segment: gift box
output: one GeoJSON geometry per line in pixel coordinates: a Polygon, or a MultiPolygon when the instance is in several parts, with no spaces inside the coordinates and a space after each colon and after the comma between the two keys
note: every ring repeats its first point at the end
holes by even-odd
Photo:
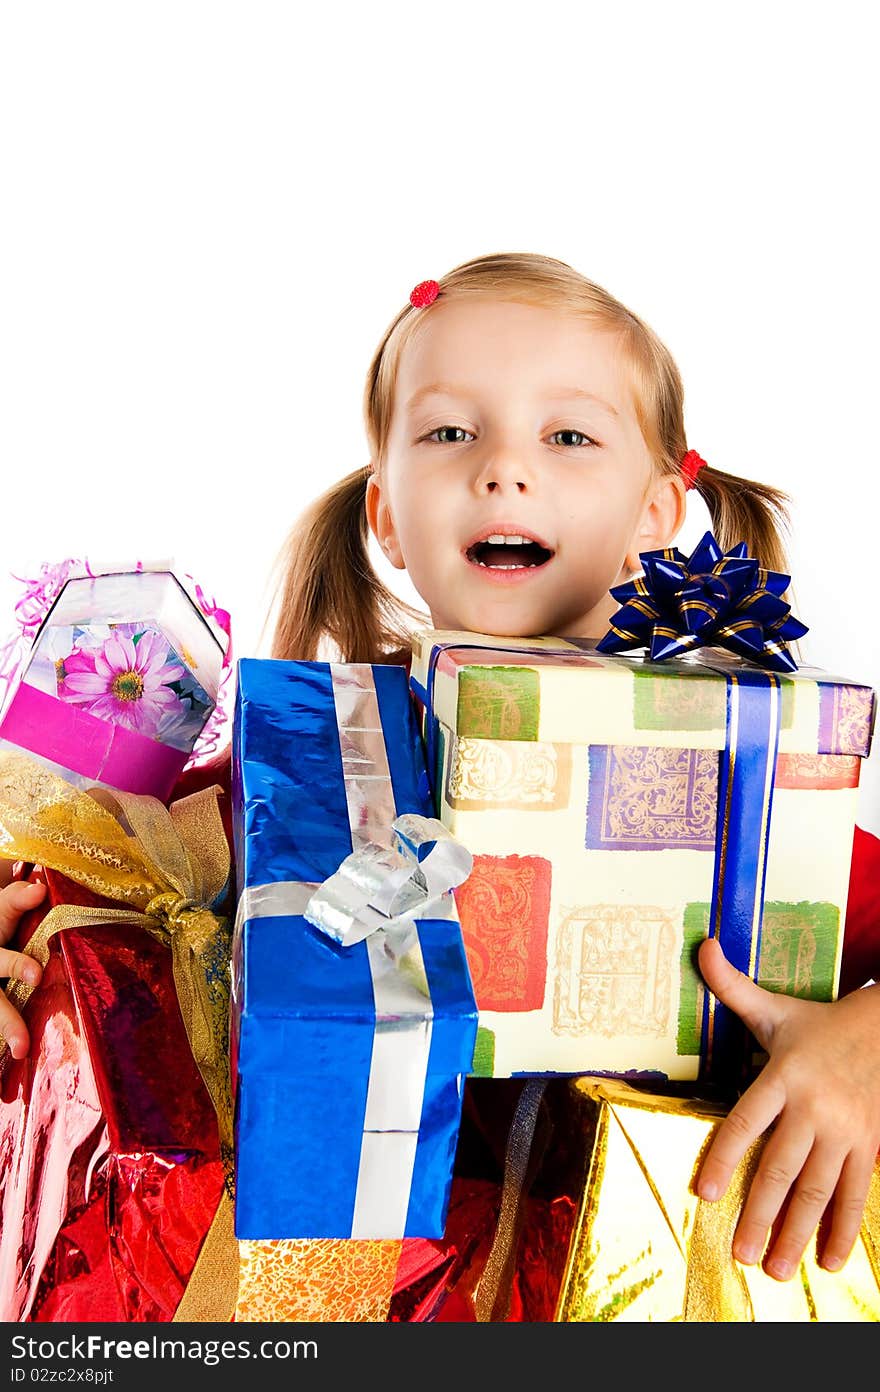
{"type": "Polygon", "coordinates": [[[188,1318],[229,1318],[235,1302],[239,1265],[231,1219],[232,1117],[228,1056],[230,922],[223,912],[229,888],[230,856],[215,785],[171,802],[99,787],[86,794],[23,751],[0,750],[0,856],[46,874],[51,901],[21,920],[16,945],[43,965],[44,975],[36,989],[18,979],[7,982],[6,994],[29,1023],[32,1043],[27,1059],[16,1062],[0,1036],[0,1076],[7,1115],[1,1130],[3,1224],[2,1287],[5,1299],[44,1318],[169,1319],[184,1307],[188,1318]]]}
{"type": "MultiPolygon", "coordinates": [[[[244,1322],[384,1320],[390,1305],[400,1242],[236,1242],[226,1217],[228,1170],[223,1162],[212,1101],[193,1060],[179,1008],[169,950],[140,928],[107,924],[60,932],[53,940],[41,985],[23,1008],[33,1042],[29,1058],[15,1062],[5,1055],[0,1073],[0,1318],[7,1321],[244,1322]]],[[[47,905],[113,909],[61,874],[39,870],[27,876],[48,883],[47,905]]],[[[15,946],[23,947],[46,911],[42,906],[23,921],[15,946]]]]}
{"type": "MultiPolygon", "coordinates": [[[[0,1319],[7,1321],[171,1321],[180,1304],[224,1188],[216,1114],[191,1053],[178,1004],[169,949],[139,927],[115,922],[54,935],[41,982],[22,1009],[32,1038],[30,1053],[20,1061],[5,1053],[0,1070],[0,1319]]],[[[23,948],[50,904],[87,905],[91,911],[105,903],[59,873],[45,871],[33,876],[49,883],[45,904],[22,920],[16,945],[23,948]]]]}
{"type": "Polygon", "coordinates": [[[747,1185],[759,1157],[761,1141],[743,1159],[724,1198],[711,1204],[698,1199],[692,1186],[703,1154],[726,1111],[723,1105],[693,1097],[653,1095],[612,1080],[581,1079],[570,1087],[592,1099],[598,1110],[593,1120],[581,1201],[555,1313],[556,1321],[821,1322],[880,1320],[880,1168],[876,1168],[859,1238],[844,1267],[833,1274],[820,1269],[812,1242],[795,1276],[788,1282],[776,1282],[758,1266],[741,1266],[732,1257],[732,1239],[747,1185]]]}
{"type": "Polygon", "coordinates": [[[742,1267],[732,1256],[733,1233],[762,1142],[754,1144],[737,1169],[725,1198],[710,1204],[697,1199],[692,1187],[703,1155],[726,1112],[726,1104],[695,1095],[691,1085],[674,1085],[657,1092],[613,1079],[467,1080],[476,1121],[466,1105],[446,1232],[441,1242],[404,1241],[388,1319],[409,1322],[760,1322],[877,1321],[880,1304],[880,1165],[875,1171],[860,1235],[844,1268],[832,1274],[817,1266],[814,1239],[790,1282],[776,1282],[758,1266],[742,1267]],[[534,1125],[522,1127],[522,1101],[528,1088],[543,1088],[534,1125]],[[523,1089],[520,1095],[497,1092],[515,1085],[523,1089]]]}
{"type": "Polygon", "coordinates": [[[462,1080],[473,1062],[476,1006],[452,895],[443,893],[428,915],[411,919],[397,940],[379,911],[368,935],[344,947],[305,915],[316,891],[337,880],[350,858],[393,850],[393,826],[406,817],[428,818],[431,808],[419,734],[403,667],[248,659],[239,661],[233,730],[233,826],[239,902],[234,935],[231,1025],[235,1123],[235,1230],[239,1239],[388,1239],[443,1232],[461,1105],[462,1080]]]}
{"type": "Polygon", "coordinates": [[[700,940],[716,933],[732,963],[769,988],[821,1000],[836,997],[861,762],[869,751],[876,705],[872,688],[807,666],[791,673],[767,672],[714,647],[660,663],[637,655],[600,653],[588,640],[525,639],[425,630],[414,636],[411,685],[420,703],[437,817],[474,855],[473,871],[455,894],[480,1014],[474,1072],[498,1077],[522,1073],[605,1073],[637,1079],[739,1083],[753,1062],[740,1022],[704,991],[694,958],[700,940]]]}
{"type": "Polygon", "coordinates": [[[192,599],[171,571],[140,570],[114,574],[87,575],[66,580],[38,630],[29,655],[6,698],[0,719],[0,748],[17,747],[36,757],[80,788],[100,784],[167,800],[216,704],[224,658],[220,641],[192,599]]]}
{"type": "Polygon", "coordinates": [[[596,1110],[591,1100],[573,1090],[569,1079],[467,1079],[461,1129],[446,1226],[442,1238],[403,1240],[388,1317],[390,1322],[553,1322],[578,1211],[596,1110]]]}

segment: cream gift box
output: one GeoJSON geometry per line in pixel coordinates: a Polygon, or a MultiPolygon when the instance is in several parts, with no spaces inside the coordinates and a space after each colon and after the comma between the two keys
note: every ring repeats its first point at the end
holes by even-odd
{"type": "Polygon", "coordinates": [[[475,856],[473,872],[455,894],[480,1015],[474,1072],[499,1076],[526,1073],[605,1073],[684,1081],[728,1071],[744,1041],[735,1019],[704,991],[694,960],[696,946],[710,931],[718,933],[730,959],[767,987],[821,1000],[836,996],[861,761],[869,752],[876,703],[871,687],[809,667],[790,674],[767,673],[714,647],[661,664],[639,655],[602,655],[590,641],[544,638],[521,640],[426,629],[414,635],[411,686],[421,705],[437,817],[475,856]]]}

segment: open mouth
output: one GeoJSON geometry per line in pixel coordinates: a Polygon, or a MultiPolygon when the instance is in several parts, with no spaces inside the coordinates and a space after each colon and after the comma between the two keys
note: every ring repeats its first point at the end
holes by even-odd
{"type": "Polygon", "coordinates": [[[519,570],[540,568],[552,559],[554,552],[533,538],[511,534],[492,534],[470,545],[465,552],[468,562],[493,570],[519,570]]]}

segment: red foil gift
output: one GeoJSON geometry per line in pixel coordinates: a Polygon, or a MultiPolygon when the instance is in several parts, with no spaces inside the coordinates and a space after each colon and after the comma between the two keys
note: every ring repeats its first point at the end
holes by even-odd
{"type": "Polygon", "coordinates": [[[441,1240],[404,1239],[388,1319],[392,1322],[552,1322],[575,1222],[592,1119],[565,1079],[467,1079],[461,1127],[445,1233],[441,1240]]]}
{"type": "MultiPolygon", "coordinates": [[[[177,998],[169,949],[138,926],[118,923],[61,931],[52,938],[42,981],[23,1008],[32,1043],[26,1059],[5,1058],[0,1081],[0,1319],[7,1321],[170,1321],[174,1316],[219,1203],[223,1181],[216,1112],[192,1055],[177,998]]],[[[22,922],[15,946],[23,947],[49,907],[61,903],[103,907],[108,904],[60,874],[49,870],[30,874],[49,884],[45,903],[22,922]]]]}

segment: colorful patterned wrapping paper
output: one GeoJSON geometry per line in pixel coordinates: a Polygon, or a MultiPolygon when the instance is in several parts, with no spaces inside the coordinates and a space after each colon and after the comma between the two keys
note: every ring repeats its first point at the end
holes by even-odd
{"type": "Polygon", "coordinates": [[[379,936],[341,949],[302,917],[311,892],[336,872],[353,848],[369,842],[391,845],[391,821],[400,814],[431,815],[420,741],[403,668],[245,659],[240,662],[233,732],[233,820],[239,904],[233,951],[232,1054],[235,1094],[236,1234],[239,1239],[392,1239],[443,1232],[460,1113],[463,1078],[472,1063],[477,1011],[452,895],[434,917],[419,919],[413,948],[397,961],[386,952],[379,936]],[[406,986],[407,1006],[387,1005],[399,985],[406,986]]]}
{"type": "Polygon", "coordinates": [[[748,1177],[757,1161],[759,1147],[753,1147],[737,1170],[726,1197],[712,1205],[697,1199],[691,1187],[704,1151],[726,1110],[719,1104],[695,1098],[654,1095],[611,1080],[580,1079],[570,1086],[593,1100],[597,1107],[577,1221],[554,1317],[561,1322],[656,1321],[715,1322],[879,1321],[880,1313],[880,1166],[876,1169],[860,1236],[843,1270],[828,1274],[817,1265],[814,1247],[809,1248],[795,1277],[778,1283],[756,1266],[742,1266],[732,1259],[732,1240],[748,1177]]]}
{"type": "Polygon", "coordinates": [[[34,638],[31,652],[0,712],[0,745],[13,745],[29,752],[80,789],[99,783],[130,792],[150,794],[166,801],[217,703],[224,654],[219,641],[200,611],[171,571],[135,570],[122,573],[68,578],[34,638]]]}
{"type": "MultiPolygon", "coordinates": [[[[719,853],[719,768],[727,737],[728,676],[749,666],[715,650],[661,665],[636,656],[602,656],[589,643],[548,638],[523,641],[426,629],[414,638],[411,684],[420,702],[438,817],[475,854],[474,870],[455,894],[481,1017],[473,1072],[501,1077],[525,1072],[602,1073],[684,1081],[699,1077],[713,1021],[693,958],[696,946],[709,930],[719,853]]],[[[860,767],[869,750],[876,707],[872,688],[810,668],[778,680],[778,744],[764,810],[765,859],[751,878],[752,893],[764,910],[743,966],[765,986],[819,999],[832,999],[837,989],[860,767]]],[[[747,798],[740,823],[759,813],[747,798]]],[[[737,818],[721,816],[722,828],[737,827],[737,818]]]]}
{"type": "MultiPolygon", "coordinates": [[[[4,1059],[0,1085],[0,1318],[7,1321],[172,1321],[224,1187],[215,1112],[192,1057],[177,1000],[169,950],[141,929],[122,924],[63,931],[55,937],[42,981],[24,1008],[32,1042],[25,1060],[4,1059]]],[[[41,871],[50,888],[44,905],[22,922],[17,941],[22,946],[50,904],[103,904],[63,875],[41,871]]]]}

